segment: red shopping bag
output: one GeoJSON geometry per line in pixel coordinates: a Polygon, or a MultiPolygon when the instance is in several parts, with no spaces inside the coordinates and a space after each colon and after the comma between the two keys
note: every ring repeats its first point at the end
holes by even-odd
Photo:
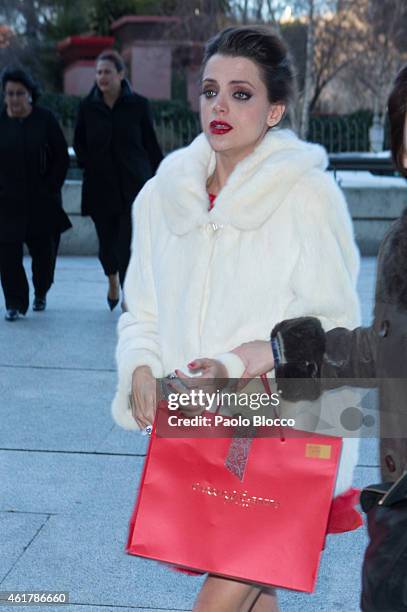
{"type": "MultiPolygon", "coordinates": [[[[305,433],[303,437],[258,437],[241,443],[234,438],[158,437],[154,429],[146,459],[137,501],[131,518],[127,548],[128,553],[161,561],[181,567],[251,582],[309,592],[313,591],[325,535],[341,448],[341,439],[305,433]],[[243,457],[244,474],[234,470],[232,464],[240,465],[243,457]]],[[[158,412],[168,410],[162,404],[158,412]]]]}

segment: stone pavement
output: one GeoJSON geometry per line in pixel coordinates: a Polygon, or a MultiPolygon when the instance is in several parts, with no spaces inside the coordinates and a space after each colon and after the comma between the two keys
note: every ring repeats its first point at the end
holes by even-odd
{"type": "MultiPolygon", "coordinates": [[[[114,358],[115,330],[119,312],[110,313],[105,302],[105,279],[96,258],[59,258],[55,284],[49,295],[47,312],[41,313],[29,312],[25,320],[7,324],[0,314],[0,590],[45,590],[70,592],[70,603],[62,609],[74,611],[127,611],[190,610],[202,579],[176,573],[157,563],[128,556],[122,551],[147,441],[138,434],[122,431],[112,423],[109,410],[115,384],[114,358]]],[[[366,537],[364,530],[329,538],[322,561],[316,592],[312,595],[280,591],[281,609],[285,612],[326,612],[358,610],[360,568],[366,537]]],[[[357,486],[373,482],[378,478],[377,440],[363,440],[355,481],[357,486]]],[[[375,259],[365,258],[359,285],[365,323],[370,320],[374,280],[375,259]]],[[[33,610],[61,610],[60,605],[29,606],[33,610]]],[[[16,606],[0,605],[0,612],[18,610],[16,606]]]]}

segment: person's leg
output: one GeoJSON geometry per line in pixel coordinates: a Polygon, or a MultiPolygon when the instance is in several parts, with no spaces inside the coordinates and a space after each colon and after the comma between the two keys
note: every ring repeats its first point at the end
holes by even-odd
{"type": "Polygon", "coordinates": [[[111,310],[117,305],[120,297],[120,290],[118,273],[119,269],[119,265],[117,253],[117,249],[119,230],[119,216],[113,216],[109,217],[96,216],[92,217],[98,237],[99,247],[99,259],[102,265],[105,274],[108,278],[109,283],[107,299],[111,310]]]}
{"type": "Polygon", "coordinates": [[[243,603],[239,608],[239,612],[251,612],[255,607],[260,597],[262,592],[260,588],[253,588],[246,599],[243,603]]]}
{"type": "Polygon", "coordinates": [[[116,275],[118,272],[119,266],[116,247],[118,237],[119,225],[117,216],[93,216],[92,219],[95,225],[96,232],[98,237],[99,247],[98,256],[106,276],[116,275]]]}
{"type": "Polygon", "coordinates": [[[58,231],[53,235],[54,245],[54,262],[52,276],[52,284],[54,281],[54,277],[56,264],[61,237],[61,235],[59,231],[58,231]]]}
{"type": "Polygon", "coordinates": [[[2,243],[0,246],[0,276],[7,310],[16,310],[23,314],[27,312],[29,301],[29,288],[27,279],[23,265],[23,243],[2,243]]]}
{"type": "Polygon", "coordinates": [[[266,588],[261,590],[253,604],[248,608],[248,612],[279,612],[279,609],[276,591],[272,588],[266,588]]]}
{"type": "Polygon", "coordinates": [[[117,249],[119,266],[119,277],[121,286],[123,286],[124,281],[130,258],[130,255],[132,232],[131,210],[119,216],[119,228],[117,249]]]}
{"type": "Polygon", "coordinates": [[[193,612],[245,612],[249,610],[259,595],[261,588],[251,584],[209,575],[206,579],[193,608],[193,612]]]}
{"type": "Polygon", "coordinates": [[[26,241],[32,260],[32,279],[35,293],[35,297],[33,307],[34,310],[44,310],[46,306],[46,296],[53,282],[56,257],[56,249],[55,238],[52,234],[39,236],[27,237],[26,241]]]}

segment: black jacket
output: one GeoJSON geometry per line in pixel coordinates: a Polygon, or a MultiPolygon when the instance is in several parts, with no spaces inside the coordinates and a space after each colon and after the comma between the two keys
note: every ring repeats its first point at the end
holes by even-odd
{"type": "Polygon", "coordinates": [[[29,116],[23,119],[10,118],[4,106],[0,113],[0,242],[17,242],[24,241],[27,235],[39,235],[65,231],[72,226],[62,208],[61,191],[69,164],[67,145],[61,129],[54,115],[48,110],[35,106],[29,116]]]}
{"type": "Polygon", "coordinates": [[[121,95],[111,110],[105,103],[101,92],[96,84],[80,105],[74,139],[74,147],[80,166],[84,168],[84,176],[82,192],[82,215],[101,216],[129,211],[135,197],[148,179],[153,176],[162,158],[162,154],[154,131],[148,101],[143,97],[132,92],[127,82],[123,80],[121,95]]]}
{"type": "MultiPolygon", "coordinates": [[[[313,378],[315,383],[320,380],[323,386],[339,384],[341,379],[358,379],[354,384],[378,387],[380,400],[381,466],[383,480],[395,481],[407,467],[407,208],[401,217],[392,227],[382,243],[379,251],[374,316],[374,323],[369,327],[361,327],[351,330],[336,328],[324,334],[318,320],[310,317],[282,322],[273,329],[272,336],[277,343],[278,353],[284,354],[284,363],[275,369],[288,397],[292,388],[289,379],[298,379],[308,376],[313,378]]],[[[315,396],[315,385],[308,387],[315,396]]]]}

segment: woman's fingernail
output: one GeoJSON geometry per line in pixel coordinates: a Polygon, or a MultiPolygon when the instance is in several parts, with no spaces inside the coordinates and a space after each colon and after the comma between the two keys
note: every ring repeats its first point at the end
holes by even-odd
{"type": "Polygon", "coordinates": [[[196,367],[196,363],[193,361],[194,362],[190,362],[188,365],[188,367],[192,369],[196,367]]]}

